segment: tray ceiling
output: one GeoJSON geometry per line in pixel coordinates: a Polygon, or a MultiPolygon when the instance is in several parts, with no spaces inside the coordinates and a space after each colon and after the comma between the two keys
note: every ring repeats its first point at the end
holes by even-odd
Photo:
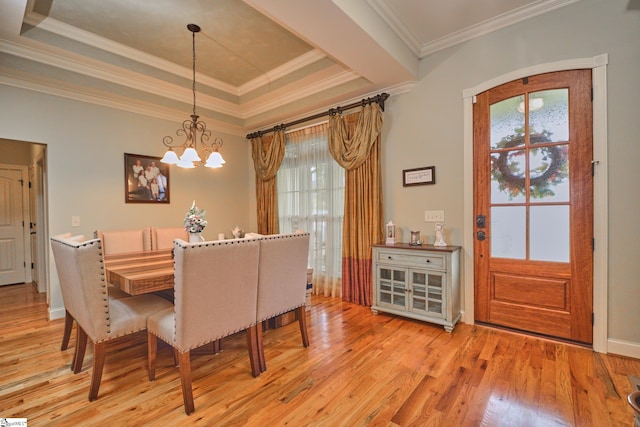
{"type": "Polygon", "coordinates": [[[191,110],[191,34],[186,27],[188,23],[198,24],[203,30],[196,34],[197,103],[199,115],[219,130],[239,135],[385,91],[394,94],[406,90],[418,78],[418,62],[425,56],[442,49],[579,0],[353,0],[298,0],[291,2],[264,0],[7,0],[0,3],[0,84],[12,85],[181,122],[191,110]]]}

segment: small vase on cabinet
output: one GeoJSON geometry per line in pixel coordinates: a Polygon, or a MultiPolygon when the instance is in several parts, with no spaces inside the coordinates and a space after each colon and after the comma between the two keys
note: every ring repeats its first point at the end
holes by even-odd
{"type": "Polygon", "coordinates": [[[189,242],[191,243],[195,243],[204,242],[205,240],[201,232],[190,232],[189,235],[189,242]]]}

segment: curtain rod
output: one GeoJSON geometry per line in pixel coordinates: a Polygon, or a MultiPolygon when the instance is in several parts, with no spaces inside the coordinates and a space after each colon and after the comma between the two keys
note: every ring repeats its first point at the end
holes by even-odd
{"type": "Polygon", "coordinates": [[[328,110],[328,111],[320,113],[279,125],[277,125],[270,129],[254,132],[246,135],[246,138],[250,140],[257,137],[260,137],[265,134],[290,127],[302,123],[329,115],[341,114],[343,112],[356,107],[361,106],[363,107],[374,102],[378,103],[384,112],[384,102],[390,95],[386,93],[382,93],[372,97],[370,97],[354,103],[344,106],[340,106],[328,110]]]}

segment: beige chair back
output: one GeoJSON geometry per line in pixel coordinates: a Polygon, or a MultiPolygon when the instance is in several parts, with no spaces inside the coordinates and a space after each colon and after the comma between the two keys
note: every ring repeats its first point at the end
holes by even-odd
{"type": "Polygon", "coordinates": [[[175,261],[175,321],[174,336],[168,342],[182,352],[198,347],[204,344],[246,329],[256,324],[256,317],[259,240],[250,239],[238,239],[192,244],[177,239],[174,245],[175,261]]]}
{"type": "Polygon", "coordinates": [[[100,239],[96,239],[80,242],[69,239],[60,239],[52,238],[51,242],[62,295],[65,308],[82,327],[89,337],[96,342],[106,339],[109,335],[110,326],[108,296],[108,288],[103,267],[103,257],[100,239]]]}
{"type": "Polygon", "coordinates": [[[257,322],[261,322],[275,316],[295,309],[305,304],[309,243],[310,237],[309,233],[298,233],[296,234],[284,234],[265,236],[260,241],[257,318],[257,322]]]}
{"type": "Polygon", "coordinates": [[[180,239],[185,241],[189,241],[189,235],[184,227],[160,227],[162,228],[151,227],[151,235],[152,249],[156,250],[169,249],[173,249],[174,239],[180,239]]]}
{"type": "Polygon", "coordinates": [[[102,240],[104,248],[104,254],[107,255],[130,252],[136,252],[152,249],[151,242],[151,232],[149,227],[141,229],[121,230],[98,230],[94,233],[94,237],[102,240]]]}

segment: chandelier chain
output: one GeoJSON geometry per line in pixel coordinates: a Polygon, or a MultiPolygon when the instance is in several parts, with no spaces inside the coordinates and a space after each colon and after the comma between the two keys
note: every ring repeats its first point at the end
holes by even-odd
{"type": "Polygon", "coordinates": [[[193,31],[192,34],[192,63],[193,77],[192,81],[193,101],[193,115],[196,115],[196,63],[195,40],[195,31],[193,31]]]}

